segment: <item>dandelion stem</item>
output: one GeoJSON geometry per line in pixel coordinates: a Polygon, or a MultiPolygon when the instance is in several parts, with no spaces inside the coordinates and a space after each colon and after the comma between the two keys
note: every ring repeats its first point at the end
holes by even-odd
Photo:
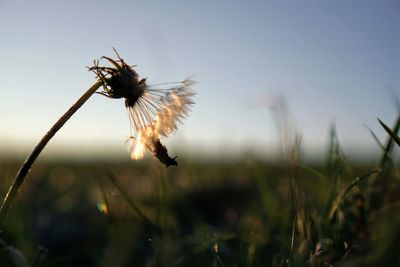
{"type": "Polygon", "coordinates": [[[70,118],[97,90],[101,86],[101,82],[96,82],[79,98],[75,104],[68,109],[65,113],[50,129],[42,138],[28,157],[19,170],[10,187],[5,197],[0,209],[0,229],[3,228],[3,225],[9,210],[11,207],[12,203],[15,198],[32,166],[36,159],[49,141],[57,132],[70,118]]]}

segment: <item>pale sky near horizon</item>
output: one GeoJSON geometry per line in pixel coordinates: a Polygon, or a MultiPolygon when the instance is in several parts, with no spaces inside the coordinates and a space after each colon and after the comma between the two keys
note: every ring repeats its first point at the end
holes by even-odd
{"type": "MultiPolygon", "coordinates": [[[[398,112],[394,99],[400,95],[400,2],[395,0],[376,1],[358,0],[350,1],[306,0],[284,1],[106,1],[34,1],[0,0],[0,94],[0,146],[4,149],[19,151],[32,148],[55,121],[94,81],[94,75],[84,68],[103,55],[114,56],[111,47],[115,47],[129,64],[137,64],[138,73],[153,83],[176,81],[192,76],[198,83],[194,88],[197,93],[194,106],[189,117],[170,141],[179,150],[201,149],[205,152],[224,148],[229,152],[240,152],[244,147],[267,150],[279,142],[274,120],[265,105],[281,94],[285,97],[306,149],[312,149],[326,144],[330,125],[335,122],[341,142],[361,150],[377,147],[363,124],[369,125],[381,139],[385,135],[375,118],[380,118],[388,124],[392,124],[398,112]]],[[[129,133],[129,124],[122,100],[110,100],[95,94],[53,139],[48,150],[67,149],[80,152],[95,148],[105,153],[118,153],[125,138],[129,133]]]]}

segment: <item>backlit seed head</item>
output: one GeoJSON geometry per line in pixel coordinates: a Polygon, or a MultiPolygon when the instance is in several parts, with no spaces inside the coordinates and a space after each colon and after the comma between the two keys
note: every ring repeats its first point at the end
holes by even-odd
{"type": "Polygon", "coordinates": [[[133,66],[128,65],[119,55],[115,49],[114,50],[118,59],[115,60],[108,57],[101,57],[110,63],[113,67],[103,66],[99,66],[99,61],[95,61],[93,66],[88,69],[94,72],[98,80],[102,83],[103,91],[98,93],[110,98],[124,98],[129,117],[131,128],[130,138],[126,141],[131,154],[131,159],[138,159],[143,157],[145,150],[149,150],[157,158],[168,167],[172,165],[177,165],[176,157],[172,158],[169,156],[166,148],[160,141],[161,137],[166,137],[173,133],[177,128],[177,124],[181,122],[188,114],[190,106],[194,104],[192,98],[195,94],[191,89],[195,82],[191,79],[187,79],[181,82],[161,84],[157,86],[147,85],[146,79],[140,79],[133,66]],[[158,86],[173,84],[173,87],[161,88],[158,86]]]}

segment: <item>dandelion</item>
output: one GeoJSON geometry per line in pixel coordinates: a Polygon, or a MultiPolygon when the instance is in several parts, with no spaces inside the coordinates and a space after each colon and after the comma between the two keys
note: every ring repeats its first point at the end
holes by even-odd
{"type": "Polygon", "coordinates": [[[146,79],[140,79],[133,66],[126,64],[124,60],[119,56],[118,52],[114,49],[118,59],[116,60],[106,57],[101,57],[111,63],[112,67],[100,66],[98,60],[94,61],[94,65],[89,69],[95,73],[97,78],[102,85],[103,91],[98,93],[107,97],[117,99],[124,98],[130,124],[130,135],[126,143],[132,159],[136,160],[142,158],[146,149],[153,153],[154,156],[167,167],[173,165],[177,165],[176,157],[172,158],[169,156],[166,148],[161,142],[161,137],[166,137],[170,135],[177,129],[177,125],[188,115],[190,108],[194,103],[191,98],[195,95],[191,88],[195,82],[189,79],[175,83],[160,84],[157,86],[174,84],[171,88],[159,88],[156,86],[147,85],[146,79]]]}
{"type": "Polygon", "coordinates": [[[29,155],[17,173],[6,195],[0,208],[0,232],[2,228],[7,215],[15,198],[33,165],[39,155],[53,137],[64,125],[71,117],[95,92],[111,98],[124,98],[126,107],[128,111],[131,125],[131,134],[128,140],[132,158],[137,159],[142,157],[145,149],[150,150],[159,160],[167,166],[173,165],[177,165],[176,158],[171,158],[168,154],[166,147],[161,143],[160,138],[169,135],[175,131],[179,122],[186,117],[190,107],[194,102],[190,99],[194,94],[191,88],[194,82],[189,79],[176,83],[174,87],[167,89],[157,89],[146,84],[146,79],[140,79],[133,66],[127,65],[114,48],[114,50],[118,58],[117,60],[106,57],[102,57],[111,63],[113,67],[99,66],[99,60],[94,62],[94,66],[88,69],[92,71],[96,74],[98,81],[89,88],[56,122],[42,138],[29,155]],[[96,92],[100,87],[104,87],[102,92],[96,92]]]}

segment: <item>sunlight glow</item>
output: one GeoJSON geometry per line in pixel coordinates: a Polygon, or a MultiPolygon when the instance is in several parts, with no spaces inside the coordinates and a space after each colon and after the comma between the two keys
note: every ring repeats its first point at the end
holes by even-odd
{"type": "Polygon", "coordinates": [[[108,205],[107,207],[106,203],[102,202],[98,202],[96,205],[98,210],[102,213],[104,214],[108,214],[109,212],[108,205]]]}

